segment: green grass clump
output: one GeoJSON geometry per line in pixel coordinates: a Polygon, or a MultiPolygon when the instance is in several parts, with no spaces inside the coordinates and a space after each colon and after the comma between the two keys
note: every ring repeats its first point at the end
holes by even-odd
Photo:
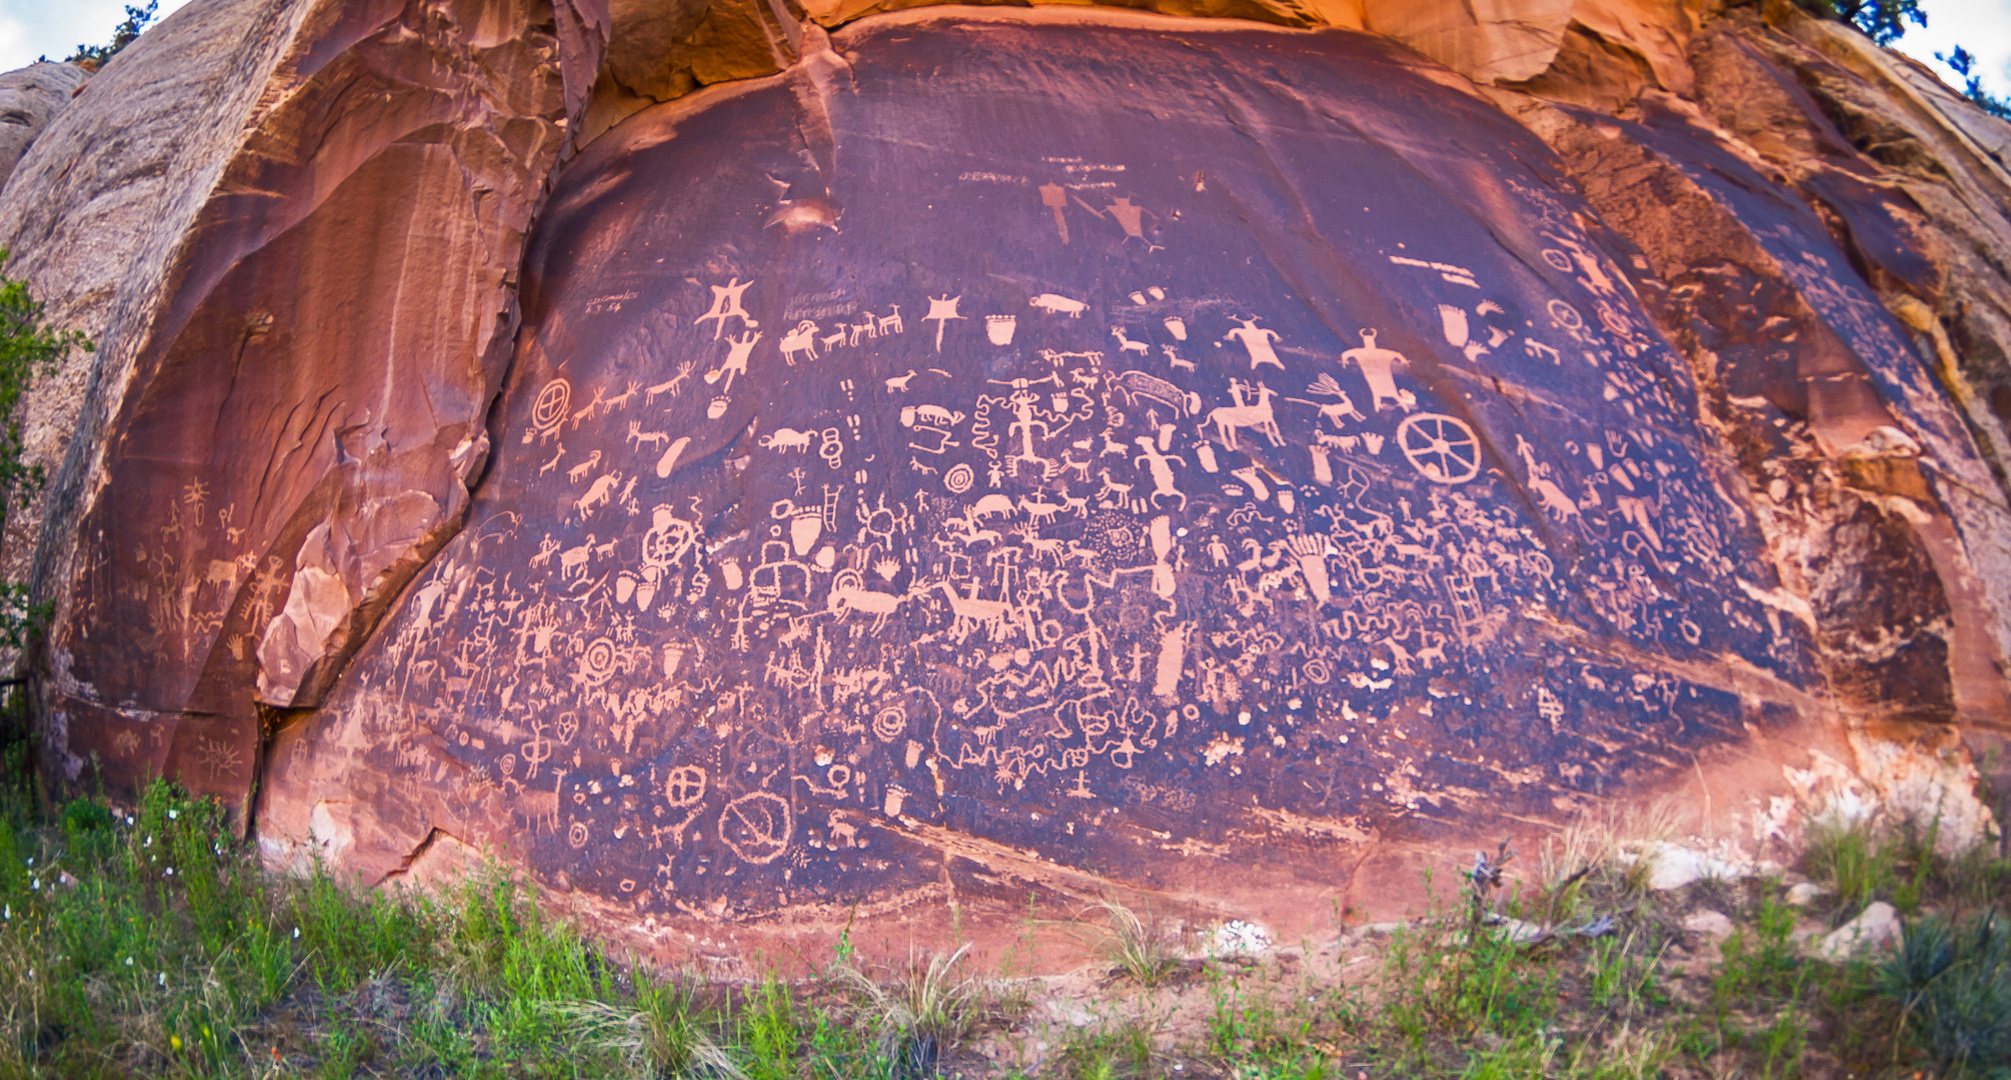
{"type": "Polygon", "coordinates": [[[1900,1026],[1931,1059],[1941,1076],[1994,1076],[2011,1071],[2011,924],[1999,912],[1985,911],[1957,921],[1933,914],[1904,924],[1902,943],[1878,968],[1879,990],[1900,1007],[1900,1026]]]}
{"type": "Polygon", "coordinates": [[[1830,886],[1842,917],[1848,917],[1861,910],[1876,898],[1890,894],[1897,881],[1895,867],[1896,849],[1864,819],[1833,816],[1815,820],[1807,827],[1805,863],[1811,879],[1830,886]]]}
{"type": "Polygon", "coordinates": [[[934,1076],[942,1060],[960,1046],[981,1018],[987,989],[980,978],[956,975],[957,964],[968,955],[971,945],[967,942],[948,955],[910,954],[906,968],[889,984],[880,984],[851,963],[841,964],[833,971],[842,985],[850,989],[859,1000],[865,1026],[881,1035],[883,1052],[893,1064],[896,1076],[906,1078],[934,1076]]]}

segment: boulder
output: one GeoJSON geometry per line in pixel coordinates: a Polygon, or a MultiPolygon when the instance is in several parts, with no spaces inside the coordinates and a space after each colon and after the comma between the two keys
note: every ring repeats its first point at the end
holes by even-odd
{"type": "Polygon", "coordinates": [[[1712,910],[1702,910],[1693,913],[1684,919],[1682,924],[1684,931],[1713,939],[1721,939],[1729,936],[1734,928],[1730,919],[1722,913],[1712,910]]]}
{"type": "Polygon", "coordinates": [[[1844,962],[1863,952],[1896,945],[1901,940],[1902,926],[1894,906],[1883,901],[1875,901],[1849,922],[1823,937],[1814,947],[1813,954],[1819,959],[1835,963],[1844,962]]]}
{"type": "Polygon", "coordinates": [[[50,121],[67,106],[89,77],[89,72],[74,64],[41,62],[0,75],[0,190],[20,159],[50,121]]]}

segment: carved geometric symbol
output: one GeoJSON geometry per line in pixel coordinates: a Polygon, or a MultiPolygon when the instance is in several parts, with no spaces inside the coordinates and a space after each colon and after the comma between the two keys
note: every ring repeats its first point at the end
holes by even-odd
{"type": "Polygon", "coordinates": [[[764,864],[772,861],[786,851],[793,829],[790,805],[778,796],[765,792],[754,792],[728,803],[720,818],[719,837],[735,854],[749,863],[764,864]]]}
{"type": "Polygon", "coordinates": [[[534,403],[532,415],[532,424],[535,429],[542,431],[554,428],[564,417],[570,401],[570,383],[562,377],[547,383],[541,390],[534,403]]]}
{"type": "Polygon", "coordinates": [[[587,686],[598,686],[613,674],[616,660],[616,647],[610,639],[603,637],[595,640],[589,644],[583,654],[579,674],[587,686]]]}
{"type": "Polygon", "coordinates": [[[946,473],[944,479],[945,487],[953,493],[962,494],[971,488],[975,480],[973,468],[965,463],[960,463],[951,467],[946,473]]]}
{"type": "Polygon", "coordinates": [[[1406,418],[1399,426],[1396,433],[1399,446],[1407,459],[1427,479],[1444,484],[1460,484],[1474,479],[1479,473],[1481,452],[1472,430],[1463,420],[1443,414],[1421,413],[1406,418]]]}
{"type": "Polygon", "coordinates": [[[882,709],[875,715],[872,725],[874,733],[882,743],[890,743],[907,732],[908,718],[903,708],[897,704],[882,709]]]}
{"type": "Polygon", "coordinates": [[[671,769],[665,784],[665,795],[671,806],[680,807],[691,805],[701,800],[707,791],[707,774],[703,768],[693,765],[684,765],[671,769]]]}

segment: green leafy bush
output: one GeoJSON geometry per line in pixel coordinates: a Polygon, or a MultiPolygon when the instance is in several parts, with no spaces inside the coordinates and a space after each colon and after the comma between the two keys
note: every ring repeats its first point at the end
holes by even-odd
{"type": "MultiPolygon", "coordinates": [[[[57,330],[46,322],[44,305],[33,297],[24,283],[0,274],[0,532],[4,532],[10,514],[24,494],[39,489],[46,479],[40,465],[23,464],[25,448],[18,405],[36,377],[53,371],[57,363],[73,349],[92,351],[93,345],[81,332],[57,330]]],[[[22,648],[31,629],[40,620],[30,606],[26,584],[0,582],[0,643],[13,649],[22,648]]],[[[0,267],[5,264],[9,253],[0,249],[0,267]]]]}
{"type": "Polygon", "coordinates": [[[105,45],[79,45],[68,61],[96,70],[139,37],[156,17],[158,10],[158,0],[149,0],[144,7],[125,6],[125,20],[115,27],[111,41],[105,45]]]}

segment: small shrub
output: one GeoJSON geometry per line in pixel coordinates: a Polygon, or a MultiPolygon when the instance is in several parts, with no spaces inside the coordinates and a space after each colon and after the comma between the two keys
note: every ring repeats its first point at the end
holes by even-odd
{"type": "Polygon", "coordinates": [[[1720,1008],[1752,1006],[1766,998],[1781,998],[1797,996],[1806,964],[1791,938],[1795,922],[1794,908],[1775,901],[1769,888],[1752,928],[1740,926],[1723,942],[1721,967],[1713,982],[1713,996],[1720,1008]]]}
{"type": "Polygon", "coordinates": [[[1141,1021],[1111,1026],[1079,1029],[1064,1045],[1060,1055],[1063,1074],[1073,1080],[1130,1080],[1154,1075],[1153,1065],[1156,1055],[1154,1031],[1141,1021]]]}

